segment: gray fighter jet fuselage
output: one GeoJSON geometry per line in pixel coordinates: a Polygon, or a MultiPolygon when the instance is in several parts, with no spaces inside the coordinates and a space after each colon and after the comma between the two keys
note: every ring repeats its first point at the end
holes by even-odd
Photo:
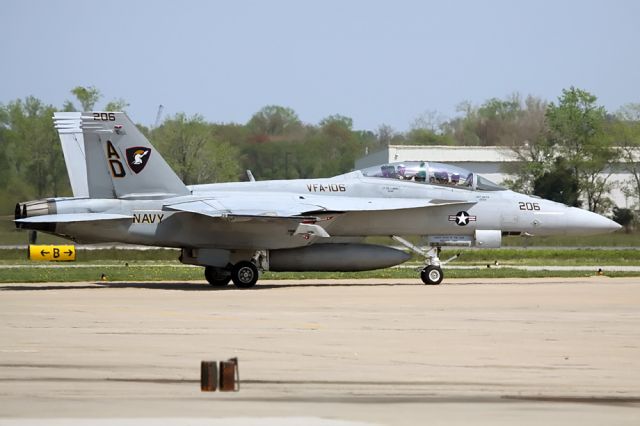
{"type": "Polygon", "coordinates": [[[330,271],[355,271],[388,267],[409,260],[409,254],[393,248],[361,243],[366,236],[392,236],[407,247],[424,255],[427,263],[420,276],[426,284],[439,284],[443,276],[438,256],[439,246],[499,247],[503,235],[587,235],[618,230],[620,225],[595,213],[507,190],[468,170],[444,164],[424,161],[385,164],[329,178],[240,182],[185,186],[124,113],[96,112],[73,115],[57,114],[56,118],[75,197],[40,200],[16,205],[16,223],[18,227],[48,232],[84,243],[117,242],[181,248],[181,262],[205,266],[205,276],[212,285],[225,285],[232,279],[238,287],[251,287],[257,282],[259,270],[330,271]],[[424,251],[399,236],[425,236],[432,249],[424,251]],[[78,162],[84,163],[87,169],[78,166],[78,162]]]}

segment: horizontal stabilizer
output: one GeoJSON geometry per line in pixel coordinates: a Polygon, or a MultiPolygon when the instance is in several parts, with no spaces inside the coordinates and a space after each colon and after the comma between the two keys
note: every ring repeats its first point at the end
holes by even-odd
{"type": "Polygon", "coordinates": [[[199,200],[194,202],[178,203],[164,206],[165,209],[173,211],[193,213],[213,218],[223,219],[236,222],[245,221],[261,221],[266,222],[270,221],[293,220],[298,222],[308,220],[317,220],[317,216],[302,216],[289,210],[276,212],[256,209],[252,212],[244,209],[242,214],[238,213],[233,213],[228,210],[221,207],[215,208],[215,200],[199,200]]]}
{"type": "Polygon", "coordinates": [[[111,220],[132,219],[132,216],[128,215],[117,214],[95,213],[73,213],[71,214],[63,214],[43,215],[14,220],[14,222],[23,223],[68,223],[77,222],[100,221],[111,220]]]}
{"type": "Polygon", "coordinates": [[[241,216],[252,217],[270,217],[281,218],[294,217],[301,220],[300,215],[306,211],[322,209],[321,207],[303,200],[291,194],[272,194],[265,196],[243,193],[227,194],[214,198],[204,198],[199,200],[167,204],[163,207],[169,210],[189,212],[216,218],[221,217],[241,216]]]}

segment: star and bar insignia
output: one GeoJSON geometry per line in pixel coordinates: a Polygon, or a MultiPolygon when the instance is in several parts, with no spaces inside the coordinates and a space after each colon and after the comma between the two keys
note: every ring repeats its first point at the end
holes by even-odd
{"type": "Polygon", "coordinates": [[[452,222],[455,221],[457,225],[461,226],[465,226],[471,222],[475,222],[477,218],[476,216],[470,215],[465,211],[461,211],[457,213],[458,214],[448,216],[448,220],[452,222]]]}

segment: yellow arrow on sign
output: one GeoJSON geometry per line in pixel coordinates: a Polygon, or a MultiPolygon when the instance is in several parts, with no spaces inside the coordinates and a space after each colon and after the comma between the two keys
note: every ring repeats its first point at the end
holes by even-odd
{"type": "Polygon", "coordinates": [[[76,261],[76,251],[75,246],[71,245],[29,245],[28,250],[28,257],[30,260],[41,261],[76,261]]]}

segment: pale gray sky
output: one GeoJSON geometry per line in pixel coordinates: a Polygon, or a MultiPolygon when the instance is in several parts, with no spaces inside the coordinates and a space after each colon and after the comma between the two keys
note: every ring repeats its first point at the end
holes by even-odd
{"type": "Polygon", "coordinates": [[[0,5],[0,103],[31,95],[58,106],[71,97],[70,89],[78,85],[96,85],[105,95],[102,103],[121,96],[131,104],[127,111],[135,121],[152,125],[159,104],[166,105],[166,113],[201,113],[208,121],[245,123],[262,105],[275,104],[292,107],[304,122],[316,123],[328,115],[338,113],[352,117],[356,128],[374,130],[383,123],[403,131],[425,110],[437,110],[449,118],[463,99],[476,103],[517,92],[556,101],[562,89],[574,85],[592,92],[610,112],[629,102],[640,102],[640,2],[632,0],[583,1],[540,0],[518,1],[357,1],[335,0],[309,1],[190,1],[141,1],[123,0],[93,1],[1,0],[0,5]]]}

